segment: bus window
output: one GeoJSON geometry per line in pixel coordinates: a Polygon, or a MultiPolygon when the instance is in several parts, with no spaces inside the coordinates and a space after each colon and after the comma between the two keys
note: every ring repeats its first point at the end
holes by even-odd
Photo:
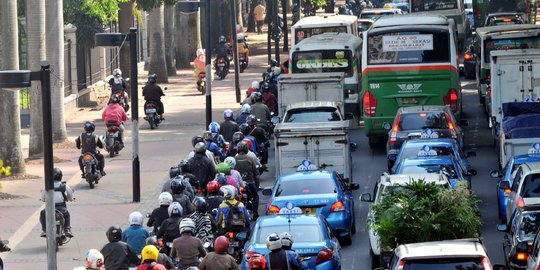
{"type": "Polygon", "coordinates": [[[486,63],[490,63],[490,52],[496,50],[522,49],[540,48],[540,37],[523,37],[525,38],[503,39],[493,39],[485,41],[484,52],[484,58],[486,63]]]}
{"type": "Polygon", "coordinates": [[[352,61],[356,61],[356,59],[352,59],[352,52],[349,50],[327,50],[323,51],[317,51],[293,52],[292,73],[310,73],[345,72],[345,77],[349,77],[353,76],[353,66],[352,61]]]}
{"type": "Polygon", "coordinates": [[[412,8],[413,12],[433,11],[438,10],[443,10],[458,9],[458,5],[457,0],[436,0],[438,1],[432,0],[412,0],[412,8]]]}
{"type": "Polygon", "coordinates": [[[450,48],[449,33],[444,31],[416,31],[412,32],[407,32],[377,33],[371,34],[368,40],[367,60],[369,65],[388,64],[400,64],[427,63],[450,62],[450,48]]]}
{"type": "Polygon", "coordinates": [[[306,38],[316,35],[328,32],[343,33],[347,33],[347,26],[336,26],[334,27],[328,27],[306,28],[299,28],[295,30],[296,42],[297,43],[306,38]]]}

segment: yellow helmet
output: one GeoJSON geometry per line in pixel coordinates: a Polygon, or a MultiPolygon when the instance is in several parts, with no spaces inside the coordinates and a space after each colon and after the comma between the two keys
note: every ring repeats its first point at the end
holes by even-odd
{"type": "Polygon", "coordinates": [[[156,261],[158,260],[159,250],[153,245],[146,245],[141,252],[141,256],[143,261],[150,260],[156,261]]]}

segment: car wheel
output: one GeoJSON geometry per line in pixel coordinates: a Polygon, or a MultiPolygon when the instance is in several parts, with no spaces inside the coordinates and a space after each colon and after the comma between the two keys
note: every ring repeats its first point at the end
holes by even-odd
{"type": "Polygon", "coordinates": [[[351,234],[355,234],[356,232],[356,223],[354,219],[354,215],[353,217],[352,222],[353,223],[351,229],[351,234]]]}
{"type": "Polygon", "coordinates": [[[370,251],[371,267],[373,269],[375,269],[380,267],[380,256],[375,255],[370,247],[370,251]]]}
{"type": "Polygon", "coordinates": [[[346,236],[340,237],[340,239],[339,239],[341,244],[345,246],[348,246],[352,244],[352,235],[350,231],[346,236]]]}

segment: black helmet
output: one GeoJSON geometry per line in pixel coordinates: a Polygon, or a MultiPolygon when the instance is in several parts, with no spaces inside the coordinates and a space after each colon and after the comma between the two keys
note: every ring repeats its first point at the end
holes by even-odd
{"type": "Polygon", "coordinates": [[[197,143],[201,142],[204,142],[203,138],[201,137],[203,136],[197,136],[199,135],[195,136],[192,139],[192,144],[194,147],[197,143]]]}
{"type": "Polygon", "coordinates": [[[111,103],[118,103],[120,102],[120,98],[118,96],[114,95],[111,99],[111,103]]]}
{"type": "Polygon", "coordinates": [[[226,43],[226,38],[224,36],[220,36],[219,39],[219,43],[222,44],[226,43]]]}
{"type": "MultiPolygon", "coordinates": [[[[238,142],[242,141],[244,138],[244,134],[242,132],[238,131],[239,132],[235,132],[232,137],[232,141],[237,143],[238,142]]],[[[242,125],[244,125],[243,123],[242,125]]]]}
{"type": "MultiPolygon", "coordinates": [[[[262,94],[259,92],[254,92],[253,94],[252,92],[253,99],[254,97],[255,102],[262,102],[263,98],[262,100],[262,94]]],[[[267,83],[263,83],[263,88],[264,86],[264,84],[268,84],[267,83]]]]}
{"type": "Polygon", "coordinates": [[[237,144],[237,152],[239,153],[244,152],[242,153],[247,154],[249,151],[249,147],[247,143],[243,141],[242,141],[237,144]]]}
{"type": "Polygon", "coordinates": [[[250,129],[248,124],[246,123],[244,123],[239,126],[241,127],[239,127],[241,132],[245,135],[249,134],[250,129]]]}
{"type": "Polygon", "coordinates": [[[275,59],[271,59],[270,62],[270,67],[279,66],[279,64],[277,60],[275,59]]]}
{"type": "Polygon", "coordinates": [[[247,117],[246,123],[249,125],[255,125],[257,123],[257,119],[255,115],[251,114],[247,117]]]}
{"type": "Polygon", "coordinates": [[[204,213],[208,212],[207,211],[207,204],[204,198],[202,197],[195,197],[193,201],[194,210],[197,212],[204,213]]]}
{"type": "Polygon", "coordinates": [[[187,160],[181,160],[179,164],[179,167],[182,173],[189,173],[191,172],[189,166],[189,164],[187,160]]]}
{"type": "Polygon", "coordinates": [[[269,83],[265,82],[261,85],[261,88],[262,92],[268,92],[270,90],[270,86],[269,83]]]}
{"type": "Polygon", "coordinates": [[[177,177],[176,177],[171,180],[171,190],[173,194],[178,194],[182,193],[185,189],[185,186],[182,180],[183,180],[183,177],[181,176],[177,177]]]}
{"type": "Polygon", "coordinates": [[[156,74],[152,74],[148,76],[148,82],[152,84],[155,84],[157,81],[157,76],[156,74]]]}
{"type": "Polygon", "coordinates": [[[201,142],[197,143],[194,147],[194,152],[197,153],[204,154],[206,151],[206,146],[204,142],[201,142]]]}
{"type": "Polygon", "coordinates": [[[61,181],[63,176],[63,175],[62,171],[58,168],[54,168],[53,171],[53,180],[56,181],[61,181]]]}
{"type": "Polygon", "coordinates": [[[122,229],[118,226],[114,225],[109,227],[106,233],[107,238],[109,242],[117,242],[121,240],[122,234],[122,229]]]}
{"type": "Polygon", "coordinates": [[[265,81],[269,73],[270,72],[263,72],[262,77],[263,81],[265,81]]]}
{"type": "Polygon", "coordinates": [[[89,121],[85,122],[84,126],[84,130],[88,133],[93,133],[95,130],[95,126],[93,122],[89,121]]]}
{"type": "Polygon", "coordinates": [[[145,243],[147,245],[153,245],[157,247],[159,247],[158,240],[157,242],[157,237],[155,236],[149,236],[151,237],[147,237],[145,243]]]}

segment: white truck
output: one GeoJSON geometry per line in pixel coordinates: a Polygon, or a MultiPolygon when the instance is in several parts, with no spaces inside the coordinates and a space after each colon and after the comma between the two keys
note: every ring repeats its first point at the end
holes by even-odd
{"type": "Polygon", "coordinates": [[[498,138],[499,161],[501,168],[504,167],[509,158],[515,155],[527,154],[532,145],[540,140],[540,49],[515,49],[504,51],[491,51],[491,114],[489,119],[493,132],[494,138],[498,138]]]}

